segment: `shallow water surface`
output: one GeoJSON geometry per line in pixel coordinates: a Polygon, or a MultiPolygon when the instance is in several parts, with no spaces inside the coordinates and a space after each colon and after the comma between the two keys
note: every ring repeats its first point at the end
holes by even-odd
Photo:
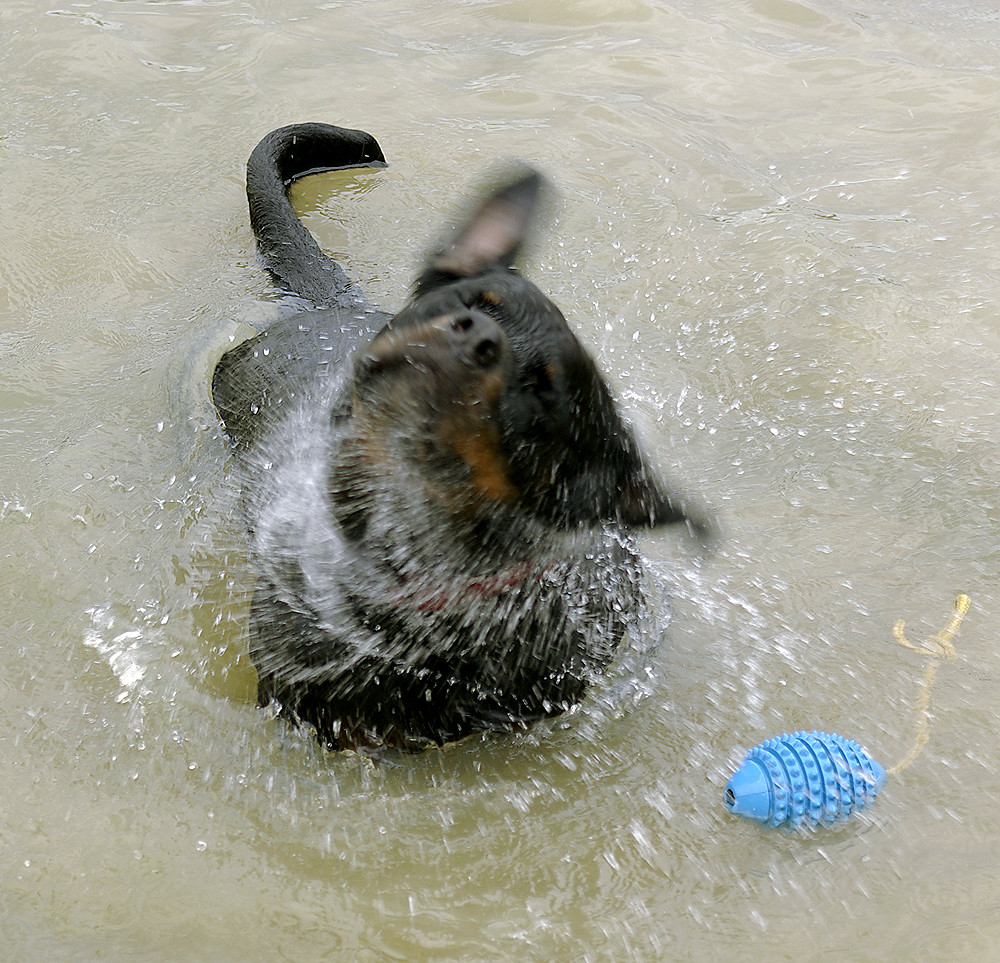
{"type": "Polygon", "coordinates": [[[4,96],[0,105],[0,352],[0,530],[6,591],[0,611],[1,933],[14,959],[578,959],[607,960],[994,959],[1000,934],[998,657],[1000,255],[1000,15],[972,0],[730,0],[712,5],[676,0],[467,0],[458,3],[82,0],[62,6],[15,0],[0,11],[4,96]],[[571,716],[521,737],[479,740],[375,766],[353,754],[333,755],[257,710],[244,637],[251,573],[207,383],[225,345],[277,310],[254,256],[241,182],[246,155],[269,128],[304,119],[366,128],[382,142],[388,170],[304,183],[298,202],[316,235],[386,308],[400,305],[422,254],[503,158],[528,158],[550,174],[560,194],[526,264],[594,352],[663,470],[716,507],[726,535],[708,558],[671,531],[642,540],[654,593],[671,599],[672,619],[657,649],[628,658],[608,687],[571,716]],[[928,747],[857,819],[811,834],[765,830],[726,813],[721,790],[745,748],[779,732],[820,727],[859,739],[888,767],[909,750],[924,659],[892,642],[898,617],[916,641],[940,629],[960,591],[973,598],[954,661],[937,672],[928,747]]]}

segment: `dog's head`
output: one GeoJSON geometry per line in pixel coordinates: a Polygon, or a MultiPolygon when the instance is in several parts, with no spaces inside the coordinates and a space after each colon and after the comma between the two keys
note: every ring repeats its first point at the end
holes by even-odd
{"type": "Polygon", "coordinates": [[[646,461],[630,428],[624,423],[596,365],[570,329],[556,305],[511,266],[528,233],[543,183],[538,173],[527,172],[486,198],[449,245],[429,259],[410,301],[360,353],[354,371],[353,416],[363,457],[378,470],[392,472],[404,460],[408,471],[423,471],[428,488],[463,512],[475,507],[512,506],[548,525],[565,528],[613,523],[625,527],[647,527],[685,520],[700,533],[704,524],[668,493],[646,461]]]}

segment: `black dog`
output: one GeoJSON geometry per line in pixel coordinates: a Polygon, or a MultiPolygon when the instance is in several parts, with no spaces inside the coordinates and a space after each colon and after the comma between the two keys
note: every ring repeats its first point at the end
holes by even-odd
{"type": "Polygon", "coordinates": [[[279,286],[322,307],[288,318],[224,354],[214,374],[213,398],[235,450],[258,581],[251,612],[251,655],[259,673],[261,705],[276,701],[291,718],[312,724],[329,747],[424,747],[478,731],[515,729],[571,708],[611,657],[638,610],[639,562],[624,531],[685,520],[701,534],[706,525],[667,494],[643,458],[597,369],[553,303],[511,267],[531,220],[542,178],[530,171],[488,197],[451,243],[429,260],[407,305],[395,317],[375,311],[336,264],[324,255],[294,213],[285,193],[291,180],[319,170],[384,164],[380,146],[366,133],[313,124],[283,128],[266,136],[250,157],[246,179],[251,221],[263,263],[279,286]]]}

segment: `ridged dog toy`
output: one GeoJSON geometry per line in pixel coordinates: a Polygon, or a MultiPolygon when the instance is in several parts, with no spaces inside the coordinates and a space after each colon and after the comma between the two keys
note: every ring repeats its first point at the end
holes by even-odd
{"type": "Polygon", "coordinates": [[[914,708],[917,716],[915,741],[908,754],[896,765],[886,770],[857,743],[834,733],[800,731],[770,739],[749,750],[739,768],[730,779],[725,790],[725,804],[731,812],[753,819],[770,827],[788,825],[793,827],[823,825],[848,817],[864,808],[884,786],[888,776],[907,768],[918,756],[928,739],[930,691],[939,663],[955,659],[954,639],[970,604],[969,596],[962,594],[956,600],[953,613],[945,627],[923,645],[913,645],[904,634],[905,622],[898,620],[892,632],[898,643],[930,657],[914,708]]]}

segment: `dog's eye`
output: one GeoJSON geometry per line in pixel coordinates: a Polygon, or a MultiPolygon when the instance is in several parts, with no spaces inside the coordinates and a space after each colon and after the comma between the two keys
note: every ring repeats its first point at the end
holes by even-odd
{"type": "Polygon", "coordinates": [[[550,364],[539,363],[531,366],[527,371],[525,381],[528,388],[538,394],[544,394],[553,390],[556,373],[555,368],[550,364]]]}
{"type": "Polygon", "coordinates": [[[477,309],[495,318],[501,314],[502,299],[499,293],[489,290],[477,292],[472,298],[462,298],[468,307],[477,309]]]}
{"type": "Polygon", "coordinates": [[[496,308],[500,306],[502,301],[502,297],[497,291],[488,290],[480,292],[476,299],[478,304],[482,307],[487,308],[496,308]]]}

